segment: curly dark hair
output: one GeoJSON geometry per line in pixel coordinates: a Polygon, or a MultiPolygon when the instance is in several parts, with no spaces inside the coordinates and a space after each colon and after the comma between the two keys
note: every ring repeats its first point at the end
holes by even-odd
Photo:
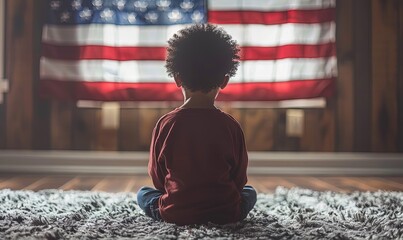
{"type": "Polygon", "coordinates": [[[165,66],[170,77],[178,76],[181,78],[183,87],[191,91],[198,91],[207,92],[221,85],[225,75],[230,77],[234,76],[239,65],[239,48],[235,40],[227,33],[223,29],[211,24],[196,24],[178,31],[168,42],[166,63],[165,66]]]}

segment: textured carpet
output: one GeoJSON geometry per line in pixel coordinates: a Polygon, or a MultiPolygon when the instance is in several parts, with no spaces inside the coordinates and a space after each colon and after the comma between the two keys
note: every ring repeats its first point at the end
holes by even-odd
{"type": "Polygon", "coordinates": [[[137,239],[403,239],[403,192],[356,192],[349,194],[341,194],[329,192],[317,192],[299,188],[289,189],[278,187],[274,194],[259,194],[256,206],[245,220],[241,222],[222,226],[213,224],[184,226],[180,227],[172,224],[154,221],[143,215],[136,203],[134,194],[128,193],[113,194],[109,193],[72,191],[46,190],[37,192],[25,191],[0,190],[0,239],[19,239],[23,238],[56,239],[132,238],[137,239]]]}

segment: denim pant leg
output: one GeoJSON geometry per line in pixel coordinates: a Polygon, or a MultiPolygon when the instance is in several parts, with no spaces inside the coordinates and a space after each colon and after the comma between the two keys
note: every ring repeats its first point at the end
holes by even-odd
{"type": "Polygon", "coordinates": [[[155,220],[161,220],[161,217],[159,212],[158,203],[159,198],[164,194],[160,191],[153,188],[147,187],[142,187],[137,193],[137,202],[140,208],[144,211],[146,215],[154,219],[155,220]]]}
{"type": "Polygon", "coordinates": [[[256,202],[257,198],[257,194],[255,189],[251,186],[245,186],[242,191],[241,194],[241,220],[245,219],[250,211],[252,210],[256,202]]]}

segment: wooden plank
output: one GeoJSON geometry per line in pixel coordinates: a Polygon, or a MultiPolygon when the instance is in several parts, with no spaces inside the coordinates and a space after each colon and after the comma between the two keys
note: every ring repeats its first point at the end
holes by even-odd
{"type": "Polygon", "coordinates": [[[336,38],[338,62],[337,94],[336,112],[336,130],[335,134],[336,142],[336,151],[353,151],[354,129],[354,111],[355,111],[353,102],[354,98],[354,64],[353,23],[353,14],[354,16],[353,7],[354,1],[348,0],[338,0],[336,6],[336,38]]]}
{"type": "Polygon", "coordinates": [[[264,177],[255,177],[252,179],[248,180],[248,184],[246,185],[250,185],[255,188],[257,192],[264,193],[272,193],[276,189],[277,185],[275,186],[271,184],[268,184],[268,181],[265,180],[264,177]]]}
{"type": "Polygon", "coordinates": [[[99,122],[98,129],[99,134],[98,135],[96,150],[109,151],[114,151],[118,150],[118,134],[120,126],[119,124],[120,120],[120,104],[113,103],[109,104],[105,103],[100,110],[99,113],[97,121],[99,122]]]}
{"type": "MultiPolygon", "coordinates": [[[[264,186],[262,187],[264,188],[260,187],[261,190],[260,191],[265,193],[269,193],[274,192],[277,187],[281,186],[289,188],[295,187],[295,185],[290,182],[286,177],[274,177],[268,176],[270,177],[264,176],[260,176],[262,177],[251,177],[252,181],[254,179],[256,179],[256,186],[259,188],[259,186],[264,186]]],[[[255,186],[253,183],[252,186],[255,186]]]]}
{"type": "Polygon", "coordinates": [[[287,176],[283,176],[285,177],[273,177],[267,178],[270,182],[270,179],[274,182],[279,186],[282,186],[288,188],[292,188],[297,186],[297,185],[290,181],[289,181],[287,176]]]}
{"type": "Polygon", "coordinates": [[[139,145],[139,130],[140,126],[139,122],[138,109],[130,108],[132,109],[126,108],[120,108],[120,126],[118,134],[119,136],[119,150],[124,151],[131,151],[140,150],[139,145]]]}
{"type": "MultiPolygon", "coordinates": [[[[6,106],[5,102],[6,100],[5,98],[6,94],[2,88],[2,86],[0,86],[0,149],[5,149],[6,147],[6,106]]],[[[0,62],[1,66],[0,67],[0,85],[4,84],[3,80],[5,77],[5,63],[4,61],[6,60],[4,56],[5,54],[5,38],[3,35],[0,39],[0,58],[1,56],[0,62]]],[[[0,32],[4,34],[6,28],[4,20],[5,20],[6,8],[5,4],[6,5],[5,1],[2,1],[0,9],[1,13],[0,14],[2,18],[3,22],[0,22],[0,32]]]]}
{"type": "Polygon", "coordinates": [[[281,179],[278,177],[271,177],[264,176],[260,177],[249,177],[250,181],[251,179],[251,184],[253,187],[257,186],[257,187],[261,185],[264,186],[264,189],[261,189],[260,192],[265,192],[267,191],[267,193],[274,192],[277,187],[281,185],[281,179]],[[255,184],[253,182],[254,179],[256,179],[255,184]],[[265,189],[266,191],[264,191],[265,189]]]}
{"type": "Polygon", "coordinates": [[[41,48],[40,48],[42,36],[42,26],[46,16],[44,13],[46,4],[49,3],[45,0],[39,0],[35,1],[34,8],[34,17],[35,21],[33,21],[34,34],[33,45],[34,43],[33,54],[34,59],[33,64],[33,109],[33,149],[43,150],[47,150],[51,148],[50,121],[51,106],[49,100],[45,100],[40,98],[40,93],[39,89],[40,81],[39,74],[40,66],[41,48]]]}
{"type": "Polygon", "coordinates": [[[354,48],[354,84],[354,115],[353,119],[354,123],[354,151],[367,152],[371,150],[371,93],[372,95],[371,86],[371,43],[371,1],[365,0],[353,0],[354,8],[354,32],[353,30],[354,48]]]}
{"type": "Polygon", "coordinates": [[[27,186],[28,186],[42,178],[43,178],[43,176],[35,175],[20,175],[22,176],[17,176],[5,181],[1,182],[0,183],[0,189],[6,189],[19,190],[24,188],[27,186]]]}
{"type": "Polygon", "coordinates": [[[366,180],[360,177],[356,178],[352,177],[347,177],[349,178],[342,178],[341,182],[342,182],[346,185],[354,186],[357,189],[361,191],[376,191],[377,189],[365,181],[366,180]]]}
{"type": "Polygon", "coordinates": [[[74,178],[73,176],[69,175],[67,176],[51,176],[47,177],[47,180],[49,180],[42,185],[41,185],[37,187],[39,188],[34,190],[46,189],[57,189],[59,188],[74,178]]]}
{"type": "Polygon", "coordinates": [[[0,177],[0,183],[8,180],[12,178],[12,176],[7,174],[1,174],[0,177]]]}
{"type": "Polygon", "coordinates": [[[96,150],[109,151],[114,151],[118,150],[118,129],[103,129],[102,126],[100,130],[99,128],[99,140],[96,147],[96,150]]]}
{"type": "Polygon", "coordinates": [[[292,183],[296,186],[302,188],[317,190],[318,190],[317,186],[311,182],[305,177],[297,177],[289,176],[285,178],[292,183]]]}
{"type": "Polygon", "coordinates": [[[245,119],[245,124],[244,128],[245,138],[248,148],[248,150],[254,151],[269,150],[273,149],[273,145],[274,145],[273,141],[274,123],[275,123],[274,116],[274,110],[270,109],[244,109],[245,119]]]}
{"type": "MultiPolygon", "coordinates": [[[[33,127],[33,149],[38,150],[47,150],[52,149],[52,146],[55,142],[51,140],[51,106],[49,101],[39,99],[36,95],[34,103],[33,127]]],[[[69,148],[55,148],[58,149],[71,149],[69,148]]],[[[61,139],[52,139],[55,140],[63,140],[61,139]]]]}
{"type": "Polygon", "coordinates": [[[342,189],[338,187],[333,184],[329,183],[322,179],[313,177],[302,176],[300,177],[287,177],[287,179],[299,187],[310,189],[317,191],[332,191],[339,192],[343,191],[342,189]]]}
{"type": "Polygon", "coordinates": [[[384,178],[366,177],[362,177],[359,179],[362,179],[367,184],[377,189],[387,191],[399,191],[403,190],[403,186],[398,186],[398,184],[394,184],[394,183],[384,178]]]}
{"type": "Polygon", "coordinates": [[[398,106],[398,121],[399,131],[398,146],[398,150],[399,152],[403,152],[403,66],[403,53],[403,48],[402,44],[403,40],[403,1],[399,1],[399,38],[398,42],[400,43],[399,46],[399,58],[398,62],[399,70],[399,86],[398,101],[399,99],[398,106]]]}
{"type": "Polygon", "coordinates": [[[388,182],[392,182],[392,185],[394,182],[394,185],[401,186],[399,187],[403,188],[403,177],[384,177],[384,180],[385,178],[388,182]]]}
{"type": "Polygon", "coordinates": [[[6,77],[10,83],[9,90],[6,101],[7,105],[6,112],[6,147],[16,149],[32,149],[33,117],[33,80],[35,72],[33,67],[34,57],[34,28],[34,7],[35,3],[33,1],[17,0],[12,1],[6,1],[6,77]]]}
{"type": "Polygon", "coordinates": [[[73,111],[75,107],[74,103],[70,103],[52,102],[51,105],[51,121],[50,125],[51,133],[51,150],[67,150],[72,149],[72,131],[73,111]]]}
{"type": "Polygon", "coordinates": [[[362,177],[349,177],[343,181],[349,181],[352,184],[354,184],[363,191],[376,191],[378,190],[377,186],[374,185],[374,181],[371,181],[373,182],[368,181],[368,178],[362,177]]]}
{"type": "MultiPolygon", "coordinates": [[[[273,131],[273,146],[272,150],[277,151],[281,151],[286,150],[286,146],[285,148],[286,142],[286,113],[284,109],[276,109],[274,110],[275,114],[275,120],[274,118],[275,123],[275,127],[276,126],[273,131]]],[[[294,150],[300,150],[298,149],[300,148],[296,149],[294,150]]]]}
{"type": "Polygon", "coordinates": [[[118,149],[118,129],[106,129],[102,127],[102,113],[100,108],[75,108],[73,116],[73,149],[80,150],[92,150],[113,151],[118,149]]]}
{"type": "Polygon", "coordinates": [[[249,177],[248,185],[252,185],[261,192],[268,193],[272,193],[279,186],[283,186],[288,188],[297,187],[295,186],[322,191],[329,191],[346,192],[346,191],[328,182],[324,178],[308,177],[305,176],[301,177],[296,177],[284,176],[285,177],[260,176],[258,177],[256,176],[249,177]]]}
{"type": "Polygon", "coordinates": [[[135,190],[133,189],[136,183],[136,178],[132,177],[131,177],[128,182],[125,189],[122,191],[127,192],[132,192],[135,190]]]}
{"type": "Polygon", "coordinates": [[[303,136],[301,138],[301,150],[306,151],[334,151],[334,129],[333,112],[329,107],[326,109],[305,109],[305,124],[303,136]]]}
{"type": "Polygon", "coordinates": [[[116,193],[125,191],[128,187],[129,186],[131,177],[127,176],[109,176],[111,177],[106,177],[97,184],[90,190],[93,191],[97,191],[112,192],[116,193]]]}
{"type": "Polygon", "coordinates": [[[341,192],[345,192],[343,189],[336,186],[326,181],[326,180],[324,177],[323,179],[318,177],[307,177],[309,182],[315,186],[316,186],[316,188],[322,191],[328,191],[341,192]]]}
{"type": "MultiPolygon", "coordinates": [[[[60,175],[18,175],[13,177],[9,175],[7,176],[0,176],[0,189],[4,188],[33,190],[36,191],[43,189],[53,189],[57,188],[65,190],[85,190],[115,192],[131,192],[135,193],[143,186],[153,186],[151,178],[146,175],[124,176],[86,176],[60,175]]],[[[250,176],[247,185],[252,185],[258,192],[265,193],[272,193],[279,186],[283,186],[288,188],[297,187],[295,186],[321,191],[325,191],[346,192],[359,190],[360,191],[375,191],[379,190],[392,191],[403,191],[403,177],[320,177],[298,176],[250,176]]]]}
{"type": "Polygon", "coordinates": [[[150,177],[146,175],[137,175],[135,176],[136,180],[133,186],[130,191],[134,193],[138,193],[137,192],[141,187],[146,186],[150,187],[154,187],[152,181],[150,177]]]}
{"type": "Polygon", "coordinates": [[[331,184],[337,187],[338,188],[343,189],[343,190],[348,192],[355,191],[360,191],[363,189],[361,188],[360,188],[351,182],[350,181],[346,181],[346,178],[344,177],[325,177],[327,178],[321,177],[320,179],[324,180],[330,184],[331,184]]]}
{"type": "Polygon", "coordinates": [[[139,138],[139,146],[140,150],[144,151],[148,151],[149,149],[150,144],[152,136],[152,132],[159,118],[163,115],[160,109],[150,109],[140,108],[139,110],[138,108],[139,120],[138,128],[139,138]]]}
{"type": "Polygon", "coordinates": [[[317,179],[335,186],[338,190],[337,191],[345,192],[345,190],[354,191],[358,190],[363,191],[375,191],[379,189],[387,190],[391,190],[390,186],[391,185],[386,182],[374,177],[335,177],[337,178],[331,177],[316,177],[313,179],[317,179]]]}
{"type": "Polygon", "coordinates": [[[89,191],[105,177],[99,176],[77,176],[60,187],[60,189],[65,190],[76,190],[89,191]]]}
{"type": "Polygon", "coordinates": [[[104,178],[103,178],[95,184],[93,188],[92,187],[91,191],[102,191],[100,190],[107,182],[108,178],[106,177],[104,178]]]}
{"type": "Polygon", "coordinates": [[[322,129],[321,133],[322,139],[322,144],[321,151],[330,152],[332,152],[336,150],[335,148],[336,144],[335,140],[336,130],[336,123],[335,119],[336,115],[336,102],[333,98],[333,100],[328,100],[327,105],[327,106],[322,112],[322,117],[321,115],[322,123],[322,129]]]}
{"type": "Polygon", "coordinates": [[[386,185],[389,190],[394,191],[403,191],[403,184],[401,183],[397,183],[399,182],[392,181],[387,178],[381,178],[380,181],[381,181],[386,185]]]}
{"type": "Polygon", "coordinates": [[[32,190],[36,188],[41,185],[47,181],[47,178],[45,177],[41,178],[39,180],[35,181],[23,188],[25,190],[32,190]]]}
{"type": "Polygon", "coordinates": [[[323,140],[321,136],[322,128],[321,115],[321,111],[322,113],[323,109],[304,109],[303,128],[303,132],[301,137],[299,137],[300,139],[300,150],[305,151],[319,151],[321,148],[322,142],[323,140]]]}
{"type": "Polygon", "coordinates": [[[6,106],[4,102],[1,104],[0,105],[0,149],[5,149],[6,147],[6,115],[5,117],[6,110],[6,106]]]}
{"type": "Polygon", "coordinates": [[[33,183],[23,189],[37,191],[45,189],[57,189],[59,188],[74,178],[73,176],[66,176],[60,175],[62,176],[48,176],[44,177],[33,183]]]}
{"type": "Polygon", "coordinates": [[[274,125],[272,139],[273,137],[273,148],[270,150],[281,151],[299,151],[300,149],[300,145],[301,139],[298,137],[288,137],[286,134],[286,109],[275,109],[273,113],[275,113],[273,115],[274,125]]]}
{"type": "Polygon", "coordinates": [[[6,117],[5,113],[6,111],[5,104],[6,90],[7,92],[6,85],[8,82],[4,81],[5,77],[5,36],[4,38],[6,28],[5,23],[5,17],[6,5],[5,1],[0,1],[0,36],[1,34],[0,41],[0,149],[5,149],[6,147],[6,117]]]}
{"type": "Polygon", "coordinates": [[[372,150],[378,152],[393,152],[397,150],[397,82],[398,72],[397,68],[398,36],[398,1],[372,0],[372,142],[372,150]]]}
{"type": "Polygon", "coordinates": [[[100,110],[95,108],[75,108],[73,118],[73,150],[93,150],[97,149],[97,143],[99,135],[100,121],[100,110]]]}
{"type": "Polygon", "coordinates": [[[79,176],[75,177],[65,183],[59,187],[59,189],[64,190],[72,190],[80,181],[79,182],[79,177],[77,177],[79,176]]]}
{"type": "MultiPolygon", "coordinates": [[[[258,193],[262,193],[266,191],[261,187],[263,186],[256,177],[248,177],[248,181],[246,185],[250,185],[253,186],[258,193]]],[[[266,190],[268,191],[269,191],[271,190],[266,190]]]]}

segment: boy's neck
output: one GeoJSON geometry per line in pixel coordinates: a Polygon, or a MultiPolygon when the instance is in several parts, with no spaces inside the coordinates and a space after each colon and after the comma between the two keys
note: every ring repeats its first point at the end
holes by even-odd
{"type": "Polygon", "coordinates": [[[218,88],[216,89],[211,90],[210,92],[206,93],[200,91],[196,91],[192,92],[183,88],[182,87],[182,91],[184,96],[184,103],[179,107],[182,108],[209,108],[214,109],[216,108],[214,104],[216,96],[218,95],[218,88]]]}

